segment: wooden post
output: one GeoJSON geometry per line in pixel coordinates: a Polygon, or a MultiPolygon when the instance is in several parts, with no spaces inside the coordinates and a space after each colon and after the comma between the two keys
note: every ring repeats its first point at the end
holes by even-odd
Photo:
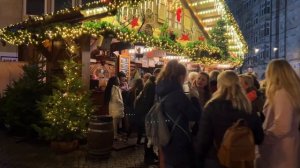
{"type": "Polygon", "coordinates": [[[89,36],[85,36],[80,39],[81,54],[82,72],[82,78],[84,85],[84,86],[88,91],[90,84],[90,60],[91,56],[90,55],[91,51],[90,46],[90,38],[89,36]]]}

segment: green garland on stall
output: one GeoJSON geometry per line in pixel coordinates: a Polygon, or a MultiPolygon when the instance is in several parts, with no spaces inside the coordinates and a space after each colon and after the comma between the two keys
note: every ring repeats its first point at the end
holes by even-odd
{"type": "MultiPolygon", "coordinates": [[[[218,48],[199,41],[191,42],[184,46],[177,42],[172,40],[167,36],[162,36],[158,38],[146,35],[146,34],[127,28],[128,27],[116,26],[107,22],[86,22],[82,24],[74,25],[66,23],[45,24],[46,20],[52,17],[59,17],[68,14],[72,14],[86,9],[98,7],[107,6],[110,12],[111,12],[125,5],[131,6],[138,5],[139,3],[152,0],[115,0],[110,3],[94,2],[81,6],[63,10],[52,14],[30,18],[24,22],[9,26],[0,30],[0,39],[14,45],[23,45],[21,44],[30,45],[30,44],[37,45],[42,45],[45,40],[60,39],[67,41],[73,40],[83,35],[92,35],[97,36],[109,33],[113,34],[119,40],[132,43],[142,43],[149,47],[156,47],[158,48],[174,54],[186,56],[194,61],[206,64],[228,63],[236,65],[239,65],[243,62],[241,57],[224,59],[220,58],[220,49],[218,48]],[[35,24],[39,24],[38,28],[35,26],[29,26],[35,24]]],[[[77,46],[73,46],[66,43],[68,48],[71,52],[75,52],[77,46]]],[[[112,12],[111,15],[115,15],[112,12]]]]}
{"type": "MultiPolygon", "coordinates": [[[[56,39],[73,40],[83,35],[89,35],[98,36],[110,33],[114,35],[118,39],[125,42],[129,42],[133,44],[138,43],[142,43],[148,47],[156,47],[158,48],[174,54],[186,56],[194,61],[199,62],[205,64],[212,64],[228,62],[229,63],[233,61],[234,64],[239,64],[241,61],[237,58],[233,60],[228,61],[228,60],[221,59],[218,56],[220,52],[219,48],[211,46],[199,41],[191,42],[184,46],[177,42],[173,41],[168,37],[163,36],[158,38],[144,34],[143,32],[138,32],[127,27],[117,26],[107,22],[86,22],[80,25],[73,25],[65,23],[56,24],[38,28],[39,29],[18,30],[17,32],[13,32],[9,31],[4,32],[5,36],[1,33],[0,38],[4,39],[8,42],[12,41],[16,42],[15,45],[19,45],[24,44],[28,45],[32,44],[37,45],[41,45],[45,39],[50,39],[48,40],[56,39]]],[[[76,47],[73,46],[68,46],[71,51],[76,47]]]]}

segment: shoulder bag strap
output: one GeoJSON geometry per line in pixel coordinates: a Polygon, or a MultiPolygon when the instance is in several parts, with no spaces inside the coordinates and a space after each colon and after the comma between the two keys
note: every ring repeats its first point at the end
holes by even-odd
{"type": "Polygon", "coordinates": [[[179,114],[176,118],[176,120],[173,120],[173,119],[169,114],[165,113],[169,120],[170,119],[173,123],[172,129],[171,131],[171,135],[172,133],[175,129],[177,127],[185,134],[190,142],[192,141],[190,136],[188,132],[183,128],[180,126],[178,122],[179,122],[179,121],[182,117],[182,113],[179,114]]]}

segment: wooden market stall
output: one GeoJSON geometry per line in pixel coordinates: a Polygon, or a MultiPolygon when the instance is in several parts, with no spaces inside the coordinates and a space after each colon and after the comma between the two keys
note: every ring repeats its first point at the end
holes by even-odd
{"type": "Polygon", "coordinates": [[[118,72],[123,70],[127,75],[129,81],[133,76],[146,72],[151,72],[155,67],[159,67],[170,59],[178,59],[184,63],[193,62],[199,64],[199,67],[212,67],[212,69],[218,67],[220,63],[232,65],[232,67],[241,65],[243,56],[247,47],[235,21],[223,0],[211,1],[203,1],[167,0],[154,1],[148,0],[111,0],[107,1],[97,1],[76,7],[59,11],[55,13],[32,17],[23,22],[1,29],[0,34],[0,39],[5,42],[19,46],[20,61],[29,61],[33,59],[40,60],[46,60],[45,68],[47,72],[47,81],[52,82],[52,76],[60,76],[62,72],[59,62],[74,55],[78,55],[77,61],[83,63],[82,72],[82,78],[86,87],[95,90],[100,91],[103,98],[103,91],[106,85],[107,80],[118,72]],[[229,50],[224,51],[219,48],[219,43],[215,42],[207,42],[210,40],[214,41],[213,27],[218,25],[220,19],[225,20],[224,33],[230,34],[227,45],[229,50]],[[207,14],[205,11],[213,7],[213,13],[207,14]],[[221,10],[217,9],[216,6],[222,6],[221,10]],[[222,53],[232,54],[223,56],[222,53]]]}
{"type": "MultiPolygon", "coordinates": [[[[231,15],[229,15],[224,0],[209,1],[205,0],[160,0],[156,1],[150,0],[108,0],[104,1],[97,1],[72,8],[41,16],[31,17],[26,21],[0,29],[0,41],[19,46],[19,60],[30,62],[44,60],[46,61],[45,67],[47,74],[47,82],[52,82],[54,76],[63,76],[60,61],[76,56],[76,61],[82,64],[81,75],[86,90],[92,89],[92,101],[97,107],[96,114],[104,115],[108,113],[107,107],[104,103],[103,98],[104,92],[108,79],[121,71],[125,73],[128,81],[140,77],[143,73],[153,71],[155,67],[160,67],[169,60],[176,59],[188,66],[190,62],[196,63],[190,67],[198,72],[206,67],[215,67],[222,63],[232,66],[239,66],[242,62],[245,51],[246,45],[237,25],[231,15]],[[224,34],[230,34],[232,38],[219,41],[210,30],[217,25],[218,19],[225,19],[225,24],[221,26],[224,34]],[[215,19],[210,18],[210,8],[214,8],[212,15],[215,19]],[[228,48],[224,50],[219,47],[225,44],[228,48]]],[[[112,145],[111,131],[107,143],[112,145]]],[[[110,145],[105,152],[109,153],[110,145]]],[[[96,136],[97,140],[102,139],[96,136]]]]}

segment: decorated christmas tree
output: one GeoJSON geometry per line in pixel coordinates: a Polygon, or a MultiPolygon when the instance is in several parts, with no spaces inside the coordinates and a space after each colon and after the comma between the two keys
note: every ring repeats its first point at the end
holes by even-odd
{"type": "Polygon", "coordinates": [[[228,58],[229,56],[229,42],[228,40],[229,38],[227,34],[227,27],[226,29],[227,24],[225,20],[223,19],[219,19],[215,27],[210,31],[210,37],[209,43],[214,46],[219,48],[221,51],[221,56],[224,58],[228,58]]]}
{"type": "Polygon", "coordinates": [[[92,111],[92,107],[88,92],[84,90],[81,75],[80,77],[81,66],[72,59],[71,60],[67,60],[63,62],[64,77],[63,79],[57,78],[56,88],[51,96],[48,96],[39,103],[39,107],[43,114],[44,118],[48,124],[48,126],[39,129],[39,134],[49,140],[53,140],[64,141],[72,140],[83,137],[87,130],[87,125],[90,115],[92,111]]]}

